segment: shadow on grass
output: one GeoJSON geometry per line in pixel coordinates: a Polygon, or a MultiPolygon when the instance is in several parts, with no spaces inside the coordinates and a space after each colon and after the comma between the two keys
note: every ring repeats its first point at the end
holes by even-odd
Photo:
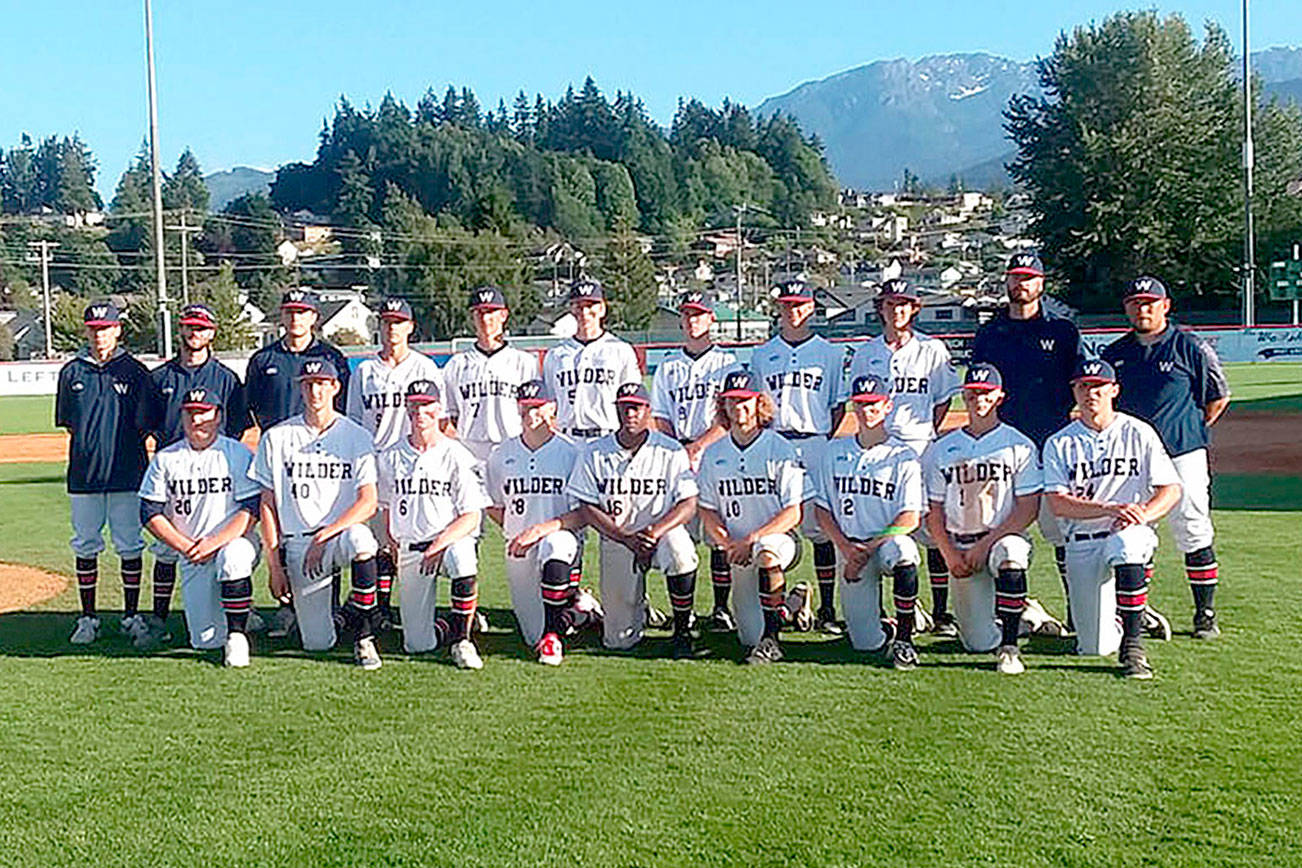
{"type": "Polygon", "coordinates": [[[0,480],[0,487],[7,486],[38,485],[40,484],[61,483],[65,482],[66,477],[64,473],[48,473],[44,474],[38,474],[16,478],[0,480]]]}

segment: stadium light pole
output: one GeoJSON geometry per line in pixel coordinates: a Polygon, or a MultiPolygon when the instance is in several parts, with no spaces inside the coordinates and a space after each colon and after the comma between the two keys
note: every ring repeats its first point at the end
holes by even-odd
{"type": "Polygon", "coordinates": [[[1243,150],[1245,205],[1245,225],[1243,283],[1243,320],[1245,329],[1255,325],[1255,296],[1254,291],[1255,245],[1252,204],[1253,188],[1254,153],[1252,131],[1251,70],[1249,40],[1249,0],[1242,1],[1243,47],[1243,69],[1244,135],[1243,150]]]}
{"type": "Polygon", "coordinates": [[[165,358],[170,358],[172,354],[171,322],[167,305],[164,236],[158,138],[156,85],[151,0],[144,0],[147,65],[147,84],[153,213],[158,312],[160,323],[161,355],[165,358]]]}

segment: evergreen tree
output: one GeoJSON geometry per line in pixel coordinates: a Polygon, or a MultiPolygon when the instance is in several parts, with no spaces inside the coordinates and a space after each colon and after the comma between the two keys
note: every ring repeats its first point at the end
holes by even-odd
{"type": "Polygon", "coordinates": [[[168,210],[186,210],[195,215],[201,215],[207,212],[209,204],[209,193],[197,158],[188,147],[178,158],[175,171],[165,179],[162,192],[164,208],[168,210]]]}
{"type": "Polygon", "coordinates": [[[4,213],[23,214],[32,211],[39,203],[39,191],[35,160],[35,153],[31,139],[27,134],[22,134],[19,146],[8,151],[5,155],[0,171],[0,208],[4,213]]]}
{"type": "Polygon", "coordinates": [[[626,220],[619,220],[601,262],[601,279],[607,290],[611,308],[610,325],[615,328],[634,330],[646,330],[657,308],[658,288],[653,264],[642,246],[642,242],[626,220]]]}

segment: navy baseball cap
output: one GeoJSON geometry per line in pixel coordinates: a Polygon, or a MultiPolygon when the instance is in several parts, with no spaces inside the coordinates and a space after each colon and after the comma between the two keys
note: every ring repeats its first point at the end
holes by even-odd
{"type": "Polygon", "coordinates": [[[1010,258],[1005,273],[1009,274],[1033,276],[1043,276],[1045,272],[1040,258],[1036,253],[1023,251],[1013,254],[1010,258]]]}
{"type": "Polygon", "coordinates": [[[882,283],[879,289],[878,300],[897,298],[917,302],[920,297],[917,291],[903,278],[893,278],[882,283]]]}
{"type": "Polygon", "coordinates": [[[318,311],[318,302],[314,293],[304,289],[292,289],[285,292],[280,305],[281,310],[303,310],[318,311]]]}
{"type": "Polygon", "coordinates": [[[650,397],[646,389],[641,383],[630,382],[622,385],[618,388],[617,394],[615,400],[616,403],[637,403],[650,405],[650,397]]]}
{"type": "Polygon", "coordinates": [[[605,301],[604,288],[598,281],[584,279],[578,280],[571,284],[567,299],[571,302],[586,302],[605,301]]]}
{"type": "Polygon", "coordinates": [[[121,314],[116,305],[110,301],[91,303],[84,309],[83,318],[85,327],[100,328],[121,324],[121,314]]]}
{"type": "Polygon", "coordinates": [[[856,403],[871,403],[885,400],[890,398],[890,390],[882,378],[872,375],[862,375],[854,379],[851,390],[850,400],[856,403]]]}
{"type": "Polygon", "coordinates": [[[1128,284],[1123,296],[1123,302],[1133,300],[1153,301],[1168,298],[1169,294],[1163,283],[1156,278],[1149,276],[1142,276],[1128,284]]]}
{"type": "Polygon", "coordinates": [[[208,306],[198,303],[191,303],[182,309],[179,322],[180,326],[188,326],[198,328],[216,328],[217,323],[215,315],[208,306]]]}
{"type": "Polygon", "coordinates": [[[763,385],[758,375],[749,370],[740,370],[728,373],[725,377],[720,397],[729,398],[733,397],[744,398],[754,397],[764,391],[763,385]]]}
{"type": "Polygon", "coordinates": [[[1072,383],[1081,382],[1092,384],[1116,383],[1115,371],[1109,363],[1101,359],[1085,359],[1078,363],[1071,378],[1072,383]]]}
{"type": "Polygon", "coordinates": [[[326,359],[312,359],[304,361],[298,375],[298,380],[317,379],[339,379],[338,372],[334,364],[326,359]]]}
{"type": "Polygon", "coordinates": [[[698,291],[690,291],[684,295],[680,301],[678,309],[682,313],[702,313],[713,312],[713,307],[709,298],[704,292],[698,291]]]}
{"type": "Polygon", "coordinates": [[[405,392],[405,401],[407,405],[415,405],[426,404],[441,400],[441,395],[438,385],[432,380],[418,379],[409,383],[405,392]]]}
{"type": "Polygon", "coordinates": [[[801,303],[814,301],[814,288],[804,281],[792,280],[778,285],[775,297],[778,302],[791,303],[801,303]]]}
{"type": "Polygon", "coordinates": [[[387,298],[381,303],[380,315],[381,319],[396,320],[414,320],[414,315],[411,306],[404,298],[387,298]]]}
{"type": "Polygon", "coordinates": [[[484,286],[471,291],[469,298],[469,308],[473,310],[486,310],[507,309],[508,305],[501,289],[495,286],[484,286]]]}
{"type": "Polygon", "coordinates": [[[216,409],[222,406],[221,397],[213,390],[201,387],[186,390],[181,405],[182,409],[216,409]]]}
{"type": "Polygon", "coordinates": [[[539,379],[534,379],[524,383],[518,388],[516,396],[518,403],[527,406],[539,406],[552,402],[547,396],[543,381],[539,379]]]}
{"type": "Polygon", "coordinates": [[[992,391],[1003,388],[1002,377],[999,371],[993,364],[985,363],[976,363],[969,366],[964,377],[963,388],[975,391],[992,391]]]}

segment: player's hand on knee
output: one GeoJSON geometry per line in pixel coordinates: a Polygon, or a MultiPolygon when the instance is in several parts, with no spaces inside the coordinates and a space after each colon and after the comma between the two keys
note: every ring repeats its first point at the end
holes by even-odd
{"type": "Polygon", "coordinates": [[[1146,518],[1143,508],[1138,504],[1113,504],[1116,517],[1113,522],[1114,528],[1119,530],[1128,526],[1146,523],[1146,518]]]}
{"type": "Polygon", "coordinates": [[[529,549],[544,537],[539,525],[535,524],[525,529],[509,543],[508,552],[513,557],[523,557],[529,549]]]}
{"type": "Polygon", "coordinates": [[[269,589],[272,596],[279,601],[283,602],[287,600],[291,591],[284,567],[279,558],[270,558],[268,562],[269,572],[269,589]]]}
{"type": "Polygon", "coordinates": [[[751,559],[751,551],[754,544],[743,538],[742,540],[730,540],[724,546],[725,553],[730,564],[742,566],[749,564],[751,559]]]}
{"type": "Polygon", "coordinates": [[[325,543],[314,538],[309,547],[305,555],[304,562],[305,573],[310,577],[317,577],[323,570],[323,563],[325,543]]]}
{"type": "Polygon", "coordinates": [[[637,554],[642,557],[649,559],[654,552],[659,542],[659,537],[652,533],[649,529],[641,531],[634,535],[634,539],[637,549],[637,554]]]}
{"type": "Polygon", "coordinates": [[[203,563],[214,557],[220,547],[214,541],[212,537],[205,537],[194,542],[190,549],[186,554],[187,559],[195,563],[203,563]]]}
{"type": "Polygon", "coordinates": [[[445,548],[445,547],[435,548],[432,544],[424,553],[421,560],[419,570],[422,575],[433,575],[438,571],[445,548]]]}

